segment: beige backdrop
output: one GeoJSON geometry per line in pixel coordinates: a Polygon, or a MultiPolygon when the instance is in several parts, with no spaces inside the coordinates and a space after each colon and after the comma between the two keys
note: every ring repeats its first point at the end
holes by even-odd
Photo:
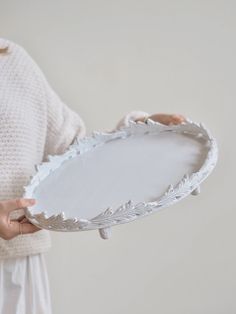
{"type": "Polygon", "coordinates": [[[47,255],[54,314],[100,313],[107,314],[196,314],[236,314],[235,294],[236,290],[235,215],[235,121],[236,25],[235,13],[236,5],[234,1],[208,1],[135,0],[31,1],[0,1],[0,36],[13,40],[24,46],[40,66],[51,84],[66,103],[80,114],[87,126],[87,131],[109,129],[128,111],[138,109],[150,112],[172,112],[181,113],[196,121],[202,121],[207,125],[218,140],[220,152],[218,165],[214,172],[202,186],[202,192],[199,197],[190,197],[160,213],[129,224],[114,227],[112,239],[106,241],[99,238],[97,231],[66,234],[52,232],[53,248],[47,255]]]}

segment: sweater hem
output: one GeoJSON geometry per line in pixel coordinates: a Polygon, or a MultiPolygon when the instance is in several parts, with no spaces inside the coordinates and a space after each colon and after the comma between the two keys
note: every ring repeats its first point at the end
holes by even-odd
{"type": "Polygon", "coordinates": [[[0,260],[7,259],[11,258],[24,257],[31,255],[39,254],[40,253],[44,253],[49,251],[51,247],[51,245],[47,246],[46,246],[39,248],[38,246],[36,249],[32,249],[32,248],[28,250],[25,250],[21,252],[15,252],[15,251],[4,253],[6,254],[2,255],[1,254],[0,252],[0,260]]]}

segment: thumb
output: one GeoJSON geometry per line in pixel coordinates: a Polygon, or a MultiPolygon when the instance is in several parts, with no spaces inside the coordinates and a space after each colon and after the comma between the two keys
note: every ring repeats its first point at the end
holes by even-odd
{"type": "Polygon", "coordinates": [[[9,213],[14,210],[30,206],[32,206],[35,204],[36,200],[34,199],[17,198],[15,198],[17,199],[4,200],[0,202],[0,208],[6,212],[7,213],[9,213]]]}
{"type": "Polygon", "coordinates": [[[21,223],[21,230],[22,234],[34,233],[35,232],[40,230],[42,229],[34,225],[28,221],[29,222],[21,223]]]}

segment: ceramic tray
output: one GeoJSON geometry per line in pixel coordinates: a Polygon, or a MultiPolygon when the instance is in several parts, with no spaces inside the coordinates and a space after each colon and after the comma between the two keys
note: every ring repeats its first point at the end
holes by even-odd
{"type": "Polygon", "coordinates": [[[45,229],[57,231],[81,231],[98,229],[101,237],[105,239],[110,236],[111,226],[124,223],[130,222],[160,210],[179,201],[190,194],[198,194],[200,190],[200,184],[212,172],[217,160],[217,147],[216,142],[205,127],[189,120],[179,125],[167,126],[149,119],[146,123],[129,120],[129,125],[111,132],[95,132],[81,139],[77,138],[62,155],[48,156],[47,161],[36,166],[36,171],[28,185],[23,188],[25,192],[23,197],[36,199],[36,205],[26,208],[26,216],[33,224],[45,229]]]}

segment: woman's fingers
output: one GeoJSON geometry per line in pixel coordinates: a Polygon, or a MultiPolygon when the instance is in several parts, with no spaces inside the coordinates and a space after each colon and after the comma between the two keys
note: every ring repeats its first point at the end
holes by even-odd
{"type": "Polygon", "coordinates": [[[27,234],[36,232],[42,229],[40,228],[39,228],[28,221],[27,221],[23,223],[21,223],[21,230],[22,234],[27,234]]]}
{"type": "Polygon", "coordinates": [[[9,240],[21,234],[26,234],[33,233],[37,231],[42,230],[29,222],[21,223],[17,221],[14,221],[12,220],[5,229],[5,230],[2,231],[2,238],[6,240],[9,240]]]}
{"type": "Polygon", "coordinates": [[[37,231],[42,230],[41,229],[37,227],[30,222],[25,215],[23,215],[13,220],[10,219],[10,212],[17,209],[23,208],[34,205],[36,201],[35,199],[16,198],[16,199],[0,201],[0,237],[1,237],[6,240],[9,240],[21,234],[24,234],[33,233],[37,231]]]}
{"type": "Polygon", "coordinates": [[[21,222],[25,217],[24,213],[23,215],[20,216],[20,217],[13,219],[10,220],[15,221],[21,222]]]}
{"type": "Polygon", "coordinates": [[[154,114],[150,116],[151,119],[158,122],[166,125],[170,125],[172,124],[176,125],[184,122],[185,121],[186,121],[185,117],[179,114],[163,114],[159,113],[161,114],[154,114]]]}
{"type": "Polygon", "coordinates": [[[0,210],[4,210],[5,212],[9,213],[14,210],[21,208],[28,207],[28,206],[32,206],[35,204],[36,200],[34,199],[17,198],[15,198],[17,199],[4,200],[0,202],[0,210]]]}
{"type": "MultiPolygon", "coordinates": [[[[186,119],[183,115],[177,114],[170,114],[156,113],[151,115],[150,114],[149,118],[154,121],[158,122],[165,125],[175,125],[180,124],[186,121],[186,119]]],[[[144,118],[146,117],[142,117],[142,118],[135,119],[136,122],[140,121],[144,122],[144,118]]]]}
{"type": "Polygon", "coordinates": [[[182,122],[186,121],[185,117],[181,115],[177,114],[174,114],[170,116],[170,123],[177,124],[184,123],[182,122]]]}
{"type": "Polygon", "coordinates": [[[29,222],[28,217],[27,219],[25,215],[23,215],[21,216],[17,219],[14,219],[14,221],[17,221],[22,224],[22,223],[29,222]]]}
{"type": "Polygon", "coordinates": [[[30,222],[26,217],[24,218],[20,221],[21,224],[26,222],[30,222]]]}

